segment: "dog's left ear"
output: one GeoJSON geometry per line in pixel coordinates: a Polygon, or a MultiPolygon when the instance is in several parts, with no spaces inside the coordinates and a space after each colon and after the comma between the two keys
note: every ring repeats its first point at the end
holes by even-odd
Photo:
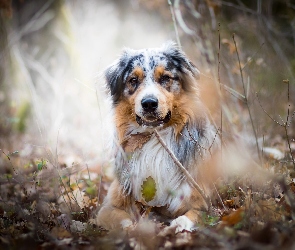
{"type": "Polygon", "coordinates": [[[196,67],[186,56],[183,51],[181,51],[177,45],[173,41],[169,41],[162,45],[162,47],[163,53],[169,58],[170,58],[174,65],[180,72],[191,75],[197,79],[199,79],[200,73],[198,69],[196,67]]]}

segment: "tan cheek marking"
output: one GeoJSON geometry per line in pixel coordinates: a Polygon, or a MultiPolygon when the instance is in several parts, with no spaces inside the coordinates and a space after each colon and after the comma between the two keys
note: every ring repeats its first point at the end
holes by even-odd
{"type": "Polygon", "coordinates": [[[173,103],[173,107],[171,119],[166,125],[167,126],[174,126],[176,139],[180,134],[182,130],[184,125],[191,120],[199,120],[203,118],[204,118],[204,107],[197,97],[196,98],[197,93],[196,92],[186,93],[182,90],[180,94],[176,95],[173,103]]]}
{"type": "Polygon", "coordinates": [[[140,92],[145,88],[141,84],[134,94],[127,98],[125,98],[119,103],[115,109],[115,121],[118,134],[119,143],[121,144],[124,140],[124,137],[130,123],[137,123],[136,121],[135,106],[135,102],[136,98],[140,92]]]}
{"type": "Polygon", "coordinates": [[[144,86],[143,85],[139,85],[139,86],[134,94],[128,98],[128,101],[133,108],[133,112],[135,109],[135,101],[138,95],[140,95],[140,93],[144,90],[144,86]]]}
{"type": "Polygon", "coordinates": [[[131,104],[129,99],[125,99],[121,101],[115,109],[115,121],[118,134],[119,143],[120,143],[124,140],[124,136],[128,127],[128,125],[132,122],[136,122],[135,120],[134,109],[134,105],[131,104]]]}
{"type": "Polygon", "coordinates": [[[191,105],[194,105],[185,94],[181,91],[180,95],[174,96],[172,107],[171,113],[172,112],[170,121],[167,124],[167,126],[174,126],[175,132],[175,136],[178,137],[184,126],[188,121],[188,118],[193,116],[193,112],[191,109],[191,105]]]}
{"type": "Polygon", "coordinates": [[[178,137],[183,128],[183,127],[188,121],[188,116],[192,117],[193,116],[193,112],[191,109],[191,105],[194,105],[190,100],[188,96],[186,96],[182,90],[180,94],[176,95],[172,93],[167,91],[166,89],[159,85],[157,86],[156,86],[161,94],[159,100],[159,106],[158,111],[161,118],[164,118],[167,114],[169,110],[172,112],[171,119],[165,126],[174,126],[175,132],[176,137],[178,137]]]}
{"type": "Polygon", "coordinates": [[[159,93],[160,93],[158,97],[158,103],[159,101],[158,108],[158,112],[161,118],[163,119],[167,114],[169,110],[172,110],[173,106],[174,95],[166,90],[166,89],[159,85],[158,85],[154,87],[157,88],[158,88],[159,93]]]}

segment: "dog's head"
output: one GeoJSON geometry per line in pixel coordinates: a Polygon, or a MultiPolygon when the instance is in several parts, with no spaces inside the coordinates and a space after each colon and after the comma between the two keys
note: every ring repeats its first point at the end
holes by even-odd
{"type": "Polygon", "coordinates": [[[106,80],[112,96],[115,107],[119,106],[122,101],[129,111],[124,115],[132,120],[140,125],[155,127],[168,123],[174,115],[175,103],[183,93],[188,93],[196,90],[196,84],[194,79],[199,76],[199,72],[193,64],[187,58],[183,52],[172,42],[168,42],[160,48],[152,49],[137,50],[125,49],[120,58],[106,70],[106,80]]]}

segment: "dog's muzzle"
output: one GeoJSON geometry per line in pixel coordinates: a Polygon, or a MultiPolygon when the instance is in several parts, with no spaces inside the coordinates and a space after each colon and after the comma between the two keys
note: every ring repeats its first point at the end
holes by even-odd
{"type": "Polygon", "coordinates": [[[159,115],[157,111],[158,107],[158,102],[157,98],[149,96],[150,97],[143,98],[141,102],[143,113],[142,117],[138,115],[136,115],[136,120],[139,125],[151,126],[155,127],[163,124],[169,122],[169,121],[171,117],[171,113],[169,110],[168,112],[164,118],[159,115]]]}

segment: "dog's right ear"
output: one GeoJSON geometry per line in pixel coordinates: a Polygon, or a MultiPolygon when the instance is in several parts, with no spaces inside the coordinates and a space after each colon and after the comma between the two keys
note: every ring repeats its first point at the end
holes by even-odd
{"type": "Polygon", "coordinates": [[[196,67],[188,58],[182,50],[178,47],[176,43],[172,41],[169,41],[164,44],[161,47],[164,52],[165,55],[170,58],[174,65],[179,71],[190,75],[190,74],[197,79],[199,79],[200,72],[199,71],[196,67]]]}
{"type": "Polygon", "coordinates": [[[130,70],[130,63],[132,56],[132,54],[133,50],[129,49],[124,49],[124,50],[120,58],[116,60],[113,64],[108,67],[105,72],[105,76],[108,88],[110,89],[110,91],[114,104],[117,104],[121,97],[123,93],[125,85],[125,82],[128,75],[128,71],[130,70]]]}

